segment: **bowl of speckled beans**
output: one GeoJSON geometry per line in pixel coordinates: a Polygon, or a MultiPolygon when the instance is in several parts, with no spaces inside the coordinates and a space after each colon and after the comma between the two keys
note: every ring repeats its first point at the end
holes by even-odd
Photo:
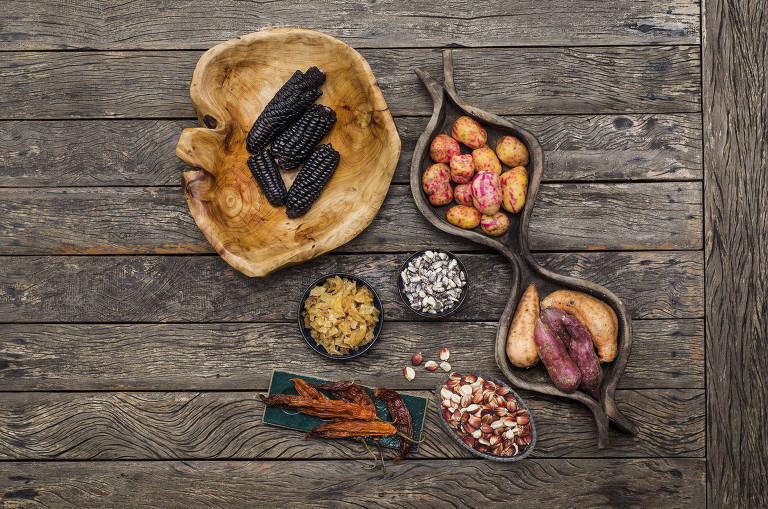
{"type": "Polygon", "coordinates": [[[404,304],[413,312],[423,317],[435,319],[450,316],[458,310],[466,299],[468,291],[468,276],[463,264],[453,253],[439,249],[429,249],[414,253],[403,263],[398,274],[398,286],[399,294],[404,304]]]}

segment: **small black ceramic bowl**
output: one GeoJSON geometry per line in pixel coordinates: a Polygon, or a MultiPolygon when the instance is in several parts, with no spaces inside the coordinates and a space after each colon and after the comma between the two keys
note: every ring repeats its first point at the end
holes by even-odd
{"type": "Polygon", "coordinates": [[[440,249],[430,249],[416,252],[409,257],[400,267],[397,277],[398,292],[404,305],[413,312],[425,318],[437,319],[447,317],[455,313],[461,306],[464,302],[467,296],[469,287],[469,275],[462,263],[454,254],[448,251],[440,249]],[[403,272],[413,260],[426,253],[427,251],[431,251],[435,253],[445,253],[449,259],[455,259],[460,270],[464,272],[466,278],[466,282],[459,296],[458,301],[453,304],[450,308],[446,309],[439,313],[431,313],[425,312],[420,309],[416,309],[411,306],[406,295],[402,275],[403,272]]]}
{"type": "Polygon", "coordinates": [[[449,423],[443,415],[443,411],[441,391],[448,381],[456,372],[452,372],[442,378],[435,391],[435,398],[437,409],[442,426],[455,442],[475,456],[494,461],[501,462],[515,462],[526,458],[531,454],[536,444],[537,434],[532,413],[526,404],[515,391],[511,389],[510,385],[491,377],[485,377],[480,375],[484,380],[492,382],[498,387],[505,386],[514,397],[518,409],[525,409],[528,415],[532,439],[531,443],[525,446],[524,449],[514,456],[502,456],[481,452],[464,442],[457,432],[449,423]]]}
{"type": "Polygon", "coordinates": [[[298,321],[299,329],[306,343],[316,352],[321,355],[332,359],[343,360],[355,358],[360,356],[367,352],[379,338],[382,328],[384,315],[383,308],[380,297],[374,287],[360,277],[345,273],[332,273],[323,275],[308,286],[299,302],[298,311],[298,321]],[[316,286],[322,284],[325,280],[337,276],[351,280],[370,289],[373,295],[373,305],[379,312],[379,318],[377,323],[374,328],[374,337],[370,342],[344,355],[334,355],[327,352],[327,350],[312,337],[310,329],[304,326],[303,314],[305,302],[309,296],[310,290],[316,286]]]}

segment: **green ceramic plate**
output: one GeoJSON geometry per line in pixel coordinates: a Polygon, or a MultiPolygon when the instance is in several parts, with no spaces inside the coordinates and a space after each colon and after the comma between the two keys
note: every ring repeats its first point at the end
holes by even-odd
{"type": "MultiPolygon", "coordinates": [[[[297,411],[266,406],[262,421],[267,424],[305,432],[324,422],[330,422],[330,419],[323,419],[301,413],[297,411]]],[[[320,384],[327,381],[322,379],[275,370],[272,375],[268,394],[297,394],[290,379],[295,378],[301,378],[311,383],[320,384]]],[[[403,399],[411,414],[414,431],[414,440],[420,440],[427,406],[427,399],[406,394],[402,394],[403,399]]],[[[366,389],[376,405],[378,416],[385,421],[392,422],[392,418],[389,413],[385,401],[373,397],[373,391],[367,388],[366,389]]],[[[379,442],[381,446],[396,449],[400,448],[400,440],[396,435],[382,437],[379,442]]],[[[416,453],[419,444],[413,444],[411,451],[416,453]]],[[[372,439],[366,439],[371,443],[372,439]]]]}

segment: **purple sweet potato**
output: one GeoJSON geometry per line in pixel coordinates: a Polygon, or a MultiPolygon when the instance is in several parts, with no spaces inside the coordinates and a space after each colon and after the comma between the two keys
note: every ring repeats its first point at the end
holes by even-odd
{"type": "Polygon", "coordinates": [[[534,337],[538,354],[555,386],[564,392],[571,393],[577,389],[581,381],[581,374],[575,362],[571,359],[565,346],[549,326],[540,319],[537,319],[534,331],[534,337]]]}
{"type": "Polygon", "coordinates": [[[582,376],[581,384],[580,386],[583,391],[590,394],[598,400],[600,399],[600,387],[602,376],[602,372],[594,348],[591,336],[587,330],[579,320],[572,315],[565,315],[562,322],[571,338],[570,344],[568,348],[571,358],[575,361],[582,376]]]}
{"type": "Polygon", "coordinates": [[[571,341],[571,337],[565,327],[563,320],[567,314],[559,308],[549,307],[542,310],[541,315],[542,320],[563,343],[568,348],[571,341]]]}

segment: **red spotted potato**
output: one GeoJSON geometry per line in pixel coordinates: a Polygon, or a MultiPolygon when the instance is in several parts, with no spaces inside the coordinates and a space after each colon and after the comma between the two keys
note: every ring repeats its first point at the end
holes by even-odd
{"type": "Polygon", "coordinates": [[[449,183],[445,183],[435,190],[436,191],[428,196],[429,200],[432,205],[437,206],[447,205],[453,201],[453,193],[451,185],[449,183]]]}
{"type": "Polygon", "coordinates": [[[424,192],[428,195],[434,194],[437,190],[441,189],[443,184],[449,184],[450,180],[450,168],[445,164],[439,162],[428,167],[424,172],[422,176],[422,184],[424,192]]]}
{"type": "Polygon", "coordinates": [[[528,151],[524,143],[517,138],[512,136],[503,136],[498,142],[496,148],[496,153],[498,157],[505,165],[513,167],[518,166],[524,166],[528,164],[529,160],[529,156],[528,151]]]}
{"type": "Polygon", "coordinates": [[[468,184],[462,184],[455,187],[454,192],[454,198],[457,204],[469,206],[473,206],[472,197],[471,186],[468,184]]]}
{"type": "Polygon", "coordinates": [[[474,207],[482,214],[495,214],[499,209],[502,203],[502,197],[500,179],[498,175],[491,171],[484,171],[477,174],[472,181],[471,187],[474,207]]]}
{"type": "Polygon", "coordinates": [[[462,116],[456,120],[452,128],[451,136],[456,140],[473,149],[479,148],[485,145],[487,141],[487,134],[480,124],[470,117],[466,116],[462,116]]]}
{"type": "Polygon", "coordinates": [[[435,163],[449,163],[453,155],[460,155],[460,148],[458,142],[450,136],[444,134],[440,134],[432,140],[430,147],[430,156],[435,163]]]}
{"type": "Polygon", "coordinates": [[[503,173],[500,178],[502,198],[502,205],[505,210],[512,213],[517,213],[521,211],[525,203],[528,184],[527,170],[521,166],[517,166],[503,173]]]}
{"type": "Polygon", "coordinates": [[[467,184],[471,181],[475,171],[473,160],[473,156],[469,154],[465,154],[463,155],[459,154],[453,156],[450,161],[451,179],[458,184],[467,184]]]}
{"type": "Polygon", "coordinates": [[[492,236],[499,236],[505,233],[509,229],[510,223],[508,216],[502,212],[498,212],[490,215],[486,214],[481,216],[481,221],[480,225],[483,232],[492,236]]]}
{"type": "Polygon", "coordinates": [[[487,146],[485,146],[473,151],[472,155],[474,166],[476,172],[488,171],[492,171],[500,175],[502,171],[502,167],[500,162],[493,150],[487,146]]]}
{"type": "Polygon", "coordinates": [[[446,217],[449,223],[456,226],[466,229],[472,229],[477,227],[480,223],[481,214],[473,207],[462,205],[455,205],[448,210],[446,217]]]}

